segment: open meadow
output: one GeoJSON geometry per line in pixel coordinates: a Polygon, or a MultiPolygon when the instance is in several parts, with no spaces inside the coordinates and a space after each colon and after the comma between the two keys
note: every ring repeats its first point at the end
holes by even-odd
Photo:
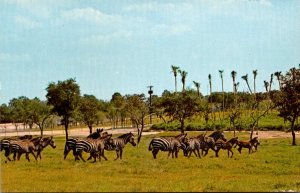
{"type": "MultiPolygon", "coordinates": [[[[214,153],[210,150],[207,156],[198,159],[193,155],[189,158],[184,157],[181,150],[178,159],[167,158],[167,153],[159,151],[157,160],[154,160],[150,151],[148,151],[148,146],[150,141],[154,135],[148,136],[143,136],[141,142],[138,147],[134,147],[129,144],[125,147],[122,160],[112,161],[116,157],[115,152],[105,152],[109,161],[97,161],[95,164],[90,161],[85,162],[75,162],[71,152],[64,161],[63,154],[65,139],[64,137],[55,137],[56,149],[48,147],[42,153],[43,159],[36,162],[30,154],[31,162],[27,162],[23,154],[20,161],[5,163],[4,154],[1,155],[1,191],[6,192],[100,192],[133,192],[180,191],[266,191],[300,191],[300,150],[299,146],[291,146],[291,138],[261,139],[257,152],[249,155],[246,149],[243,149],[242,154],[238,153],[237,149],[233,150],[234,154],[233,158],[228,158],[226,150],[221,150],[219,154],[219,159],[215,157],[214,153]]],[[[248,139],[248,133],[237,133],[240,139],[248,139]]],[[[161,133],[160,136],[174,135],[179,132],[171,132],[169,133],[161,133]]],[[[227,140],[232,137],[234,133],[226,133],[227,140]]],[[[199,133],[195,132],[189,132],[187,136],[193,136],[199,133]]],[[[85,160],[89,154],[84,154],[85,160]]]]}

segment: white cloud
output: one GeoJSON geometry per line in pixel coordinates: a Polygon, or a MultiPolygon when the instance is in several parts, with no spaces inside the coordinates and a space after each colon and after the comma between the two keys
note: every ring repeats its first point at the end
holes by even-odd
{"type": "Polygon", "coordinates": [[[186,33],[192,32],[192,29],[187,25],[181,24],[175,25],[159,24],[157,25],[156,25],[150,30],[152,35],[178,35],[186,33]]]}
{"type": "Polygon", "coordinates": [[[124,9],[126,11],[146,12],[151,12],[155,11],[164,12],[171,12],[181,10],[181,11],[186,10],[190,10],[193,8],[191,4],[187,3],[164,3],[152,2],[148,2],[146,3],[138,4],[134,4],[126,6],[124,9]]]}
{"type": "Polygon", "coordinates": [[[27,29],[33,29],[41,26],[41,24],[28,18],[21,16],[15,16],[15,23],[18,25],[27,29]]]}
{"type": "Polygon", "coordinates": [[[102,24],[113,23],[121,20],[121,17],[117,15],[111,15],[103,13],[100,11],[93,8],[83,8],[81,9],[77,8],[79,9],[75,9],[67,11],[63,11],[62,13],[62,17],[68,20],[82,20],[84,21],[98,24],[102,24]]]}
{"type": "Polygon", "coordinates": [[[83,44],[90,45],[102,43],[109,43],[114,40],[122,39],[126,39],[131,37],[132,36],[132,32],[131,31],[127,31],[121,30],[123,31],[118,31],[111,33],[107,34],[103,34],[93,35],[89,37],[80,39],[79,42],[83,44]]]}

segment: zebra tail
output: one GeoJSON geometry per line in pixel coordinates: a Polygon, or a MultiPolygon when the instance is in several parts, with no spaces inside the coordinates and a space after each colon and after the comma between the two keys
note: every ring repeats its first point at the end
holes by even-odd
{"type": "Polygon", "coordinates": [[[152,151],[153,147],[152,149],[152,141],[151,141],[148,148],[149,151],[152,151]]]}

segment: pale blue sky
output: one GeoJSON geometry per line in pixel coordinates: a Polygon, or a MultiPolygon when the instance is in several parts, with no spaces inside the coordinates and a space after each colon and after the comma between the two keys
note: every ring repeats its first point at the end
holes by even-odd
{"type": "MultiPolygon", "coordinates": [[[[237,71],[237,79],[240,83],[239,91],[247,90],[246,84],[240,77],[248,73],[249,80],[252,86],[253,79],[252,70],[258,69],[257,84],[257,91],[264,91],[263,80],[270,80],[270,74],[276,71],[281,71],[285,72],[292,67],[298,66],[300,62],[300,0],[277,1],[261,0],[162,0],[158,1],[142,0],[64,0],[60,1],[44,0],[0,0],[0,104],[7,103],[14,97],[25,96],[32,98],[36,96],[44,100],[48,83],[75,77],[81,89],[81,94],[92,94],[100,99],[109,100],[114,92],[118,92],[122,94],[147,93],[147,86],[153,85],[154,94],[160,95],[165,89],[174,91],[174,78],[171,72],[171,65],[175,65],[188,72],[186,87],[194,88],[192,81],[201,82],[201,91],[205,96],[208,92],[208,74],[212,74],[213,86],[213,91],[221,91],[221,82],[218,69],[224,70],[225,91],[232,91],[232,82],[230,74],[232,70],[237,71]]],[[[178,76],[178,88],[182,87],[178,76]]],[[[272,87],[277,88],[277,80],[272,87]]]]}

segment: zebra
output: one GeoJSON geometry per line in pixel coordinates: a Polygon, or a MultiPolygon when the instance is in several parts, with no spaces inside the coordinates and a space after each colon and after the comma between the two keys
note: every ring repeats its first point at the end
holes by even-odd
{"type": "MultiPolygon", "coordinates": [[[[122,159],[123,150],[125,146],[128,142],[133,146],[136,146],[136,144],[134,140],[134,134],[130,132],[128,133],[122,134],[121,136],[112,139],[112,143],[108,144],[105,144],[105,150],[110,151],[114,151],[115,149],[117,157],[113,160],[122,159]]],[[[104,156],[104,153],[103,154],[104,156]]]]}
{"type": "Polygon", "coordinates": [[[111,136],[113,135],[111,134],[109,135],[95,139],[92,138],[80,139],[76,141],[75,148],[76,153],[75,154],[75,161],[77,160],[81,160],[78,158],[82,158],[80,159],[85,162],[85,161],[82,156],[82,153],[83,151],[92,154],[90,155],[94,158],[94,162],[96,162],[96,158],[98,153],[100,156],[104,156],[104,147],[106,143],[112,143],[111,136]]]}
{"type": "MultiPolygon", "coordinates": [[[[13,141],[27,140],[31,140],[33,136],[31,135],[23,135],[25,136],[20,136],[8,138],[5,138],[0,141],[0,147],[1,153],[4,149],[4,152],[6,159],[5,163],[7,163],[7,161],[11,161],[10,157],[8,156],[11,154],[10,147],[10,142],[13,141]]],[[[12,152],[14,153],[14,160],[16,156],[16,152],[12,152]]]]}
{"type": "Polygon", "coordinates": [[[39,144],[38,144],[36,148],[37,154],[37,158],[41,158],[39,159],[43,158],[41,157],[41,153],[45,147],[46,148],[49,144],[54,150],[56,147],[56,145],[54,141],[53,140],[53,136],[49,137],[42,138],[42,139],[39,144]]]}
{"type": "Polygon", "coordinates": [[[216,157],[220,157],[218,155],[219,150],[222,149],[227,150],[228,152],[228,158],[231,151],[231,159],[233,156],[233,151],[231,150],[234,145],[238,143],[238,137],[235,137],[227,141],[223,141],[222,139],[218,139],[215,143],[216,151],[215,149],[216,157]]]}
{"type": "Polygon", "coordinates": [[[246,141],[241,141],[243,140],[237,142],[234,148],[237,146],[239,146],[238,150],[241,155],[241,152],[242,148],[248,148],[249,152],[250,153],[248,154],[253,153],[253,147],[255,147],[256,152],[257,150],[257,146],[261,144],[260,143],[258,139],[258,137],[254,137],[252,140],[246,141]]]}
{"type": "Polygon", "coordinates": [[[155,160],[159,150],[164,151],[168,151],[168,158],[172,152],[172,158],[174,158],[174,152],[177,159],[178,155],[178,152],[180,149],[185,137],[186,137],[187,133],[185,134],[181,134],[174,137],[156,137],[152,139],[147,150],[152,151],[153,157],[155,160]]]}
{"type": "MultiPolygon", "coordinates": [[[[77,141],[77,140],[81,139],[77,137],[70,137],[72,138],[68,138],[65,144],[64,154],[64,158],[65,160],[67,156],[70,151],[73,151],[73,155],[75,156],[75,145],[77,141]]],[[[98,128],[97,127],[96,132],[94,132],[86,137],[87,138],[97,139],[98,138],[103,134],[101,134],[103,130],[104,129],[100,129],[98,128]]],[[[107,132],[103,132],[106,133],[107,135],[107,132]]]]}
{"type": "Polygon", "coordinates": [[[223,139],[221,140],[226,141],[225,134],[221,131],[216,131],[214,132],[207,137],[204,137],[203,142],[202,153],[202,155],[204,151],[205,152],[204,156],[206,156],[208,153],[209,149],[213,149],[211,150],[216,151],[215,146],[215,142],[219,139],[223,139]]]}
{"type": "Polygon", "coordinates": [[[24,153],[26,153],[26,158],[30,163],[29,154],[30,152],[34,157],[37,162],[37,158],[33,151],[35,151],[38,144],[42,141],[42,137],[37,137],[30,140],[14,140],[10,141],[9,150],[10,153],[14,153],[14,161],[16,158],[16,153],[18,153],[17,161],[18,160],[20,160],[21,155],[24,153]]]}
{"type": "Polygon", "coordinates": [[[185,138],[183,145],[184,143],[186,146],[185,150],[182,151],[185,151],[185,155],[186,157],[190,157],[192,153],[193,152],[196,157],[201,158],[200,151],[199,151],[201,148],[201,143],[198,138],[195,137],[191,138],[185,138]]]}

